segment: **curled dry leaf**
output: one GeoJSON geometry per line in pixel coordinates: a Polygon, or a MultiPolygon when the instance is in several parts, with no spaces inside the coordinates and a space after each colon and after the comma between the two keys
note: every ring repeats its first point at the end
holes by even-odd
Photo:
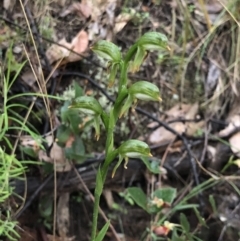
{"type": "Polygon", "coordinates": [[[31,88],[37,92],[38,90],[35,85],[36,81],[35,75],[34,74],[30,68],[29,70],[25,71],[20,77],[23,81],[26,84],[31,88]]]}
{"type": "Polygon", "coordinates": [[[112,209],[114,204],[113,193],[112,195],[112,190],[106,188],[106,189],[103,190],[103,194],[107,203],[109,209],[112,209]]]}
{"type": "Polygon", "coordinates": [[[229,139],[230,147],[232,151],[236,156],[240,158],[240,132],[239,132],[235,134],[229,139]]]}
{"type": "Polygon", "coordinates": [[[71,165],[67,159],[65,157],[64,151],[55,141],[54,143],[53,140],[52,136],[47,136],[46,139],[48,143],[49,147],[50,146],[52,145],[50,152],[50,155],[48,156],[45,151],[41,150],[39,151],[38,156],[39,160],[46,161],[44,162],[56,163],[56,171],[59,172],[66,172],[71,170],[71,165]],[[53,144],[51,143],[53,142],[53,144]]]}
{"type": "Polygon", "coordinates": [[[16,3],[16,0],[4,0],[3,2],[3,6],[6,10],[11,11],[12,11],[16,3]]]}
{"type": "MultiPolygon", "coordinates": [[[[176,136],[171,132],[167,130],[163,127],[160,127],[151,134],[149,138],[149,142],[153,143],[151,144],[156,144],[163,145],[167,144],[175,139],[176,136]]],[[[186,128],[186,126],[181,122],[176,122],[178,123],[173,123],[169,124],[169,126],[180,134],[184,133],[186,128]]]]}
{"type": "Polygon", "coordinates": [[[196,0],[195,6],[196,4],[195,14],[200,15],[202,16],[202,20],[203,22],[206,17],[204,15],[204,11],[208,12],[207,13],[207,16],[211,22],[211,24],[217,23],[215,22],[218,21],[224,18],[219,18],[220,11],[221,12],[224,8],[223,9],[223,4],[225,5],[229,4],[227,0],[221,0],[221,2],[217,0],[210,0],[208,1],[203,1],[202,3],[197,1],[196,0]]]}
{"type": "Polygon", "coordinates": [[[119,14],[115,20],[114,31],[115,34],[121,31],[125,26],[133,17],[135,13],[135,10],[133,9],[131,9],[131,13],[123,13],[119,14]]]}
{"type": "Polygon", "coordinates": [[[32,148],[35,153],[36,153],[40,150],[41,140],[34,139],[30,136],[29,135],[25,135],[20,137],[20,142],[23,147],[27,147],[32,148]]]}
{"type": "MultiPolygon", "coordinates": [[[[182,104],[181,106],[178,104],[173,107],[165,113],[167,117],[165,121],[167,122],[172,120],[181,119],[195,119],[196,116],[198,112],[198,107],[199,107],[197,103],[193,104],[195,105],[188,105],[182,104]]],[[[149,141],[153,144],[165,145],[174,140],[176,136],[171,132],[167,130],[163,127],[160,127],[152,133],[149,137],[149,141]]],[[[173,122],[175,123],[170,123],[169,126],[173,129],[179,134],[186,133],[189,135],[191,135],[195,134],[197,130],[198,130],[204,126],[204,122],[185,122],[187,123],[179,122],[173,122]]]]}
{"type": "MultiPolygon", "coordinates": [[[[197,121],[187,122],[186,123],[186,132],[185,132],[188,136],[192,136],[196,134],[196,132],[204,127],[205,122],[203,121],[199,121],[195,120],[197,121]]],[[[185,119],[194,120],[198,114],[199,109],[199,105],[198,103],[194,103],[189,109],[185,116],[185,119]]]]}
{"type": "Polygon", "coordinates": [[[220,68],[213,62],[210,62],[210,64],[208,74],[205,83],[205,95],[208,97],[212,94],[217,85],[219,78],[221,74],[220,68]]]}
{"type": "Polygon", "coordinates": [[[167,111],[165,113],[167,117],[166,121],[168,121],[179,118],[179,119],[181,118],[185,118],[185,116],[188,112],[191,107],[191,105],[189,104],[178,104],[176,105],[167,111]]]}
{"type": "Polygon", "coordinates": [[[55,44],[51,45],[49,49],[46,52],[46,56],[48,57],[50,64],[52,64],[62,59],[61,64],[65,64],[69,62],[73,62],[81,60],[82,58],[81,56],[71,52],[71,51],[67,49],[70,49],[74,51],[79,54],[82,54],[87,50],[89,41],[87,32],[83,31],[80,31],[77,36],[73,39],[71,43],[68,43],[65,38],[59,41],[59,45],[60,44],[64,46],[60,46],[55,44]]]}
{"type": "Polygon", "coordinates": [[[88,18],[90,17],[92,10],[91,6],[88,4],[84,2],[78,3],[79,2],[75,2],[66,9],[59,15],[62,17],[64,17],[71,13],[75,13],[81,17],[88,18]]]}
{"type": "Polygon", "coordinates": [[[229,123],[227,127],[219,132],[219,136],[223,138],[224,137],[225,137],[231,134],[231,131],[232,133],[235,129],[240,127],[240,115],[233,115],[234,116],[230,116],[228,119],[228,123],[229,123]]]}

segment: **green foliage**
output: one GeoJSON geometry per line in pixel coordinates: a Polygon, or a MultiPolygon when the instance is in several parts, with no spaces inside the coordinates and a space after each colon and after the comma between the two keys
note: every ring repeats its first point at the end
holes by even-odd
{"type": "MultiPolygon", "coordinates": [[[[100,134],[100,123],[102,122],[107,133],[107,137],[105,147],[106,158],[103,165],[97,174],[95,193],[95,199],[91,240],[96,240],[96,236],[98,212],[98,207],[101,193],[107,174],[108,168],[116,156],[119,155],[119,160],[113,171],[113,175],[125,157],[125,169],[129,157],[144,157],[151,156],[150,149],[147,144],[138,140],[129,140],[124,142],[117,148],[114,147],[114,130],[119,117],[126,113],[137,100],[135,99],[151,101],[161,101],[159,87],[145,81],[140,81],[128,87],[128,80],[127,75],[130,65],[133,71],[137,71],[144,60],[149,50],[168,50],[169,48],[167,44],[168,41],[165,35],[155,32],[149,32],[140,37],[132,47],[131,46],[124,58],[122,55],[118,47],[112,43],[102,40],[95,44],[91,49],[97,54],[108,62],[108,67],[110,72],[109,77],[109,86],[113,85],[117,75],[118,69],[120,72],[120,79],[118,85],[118,91],[116,100],[111,110],[107,113],[105,112],[98,101],[92,97],[83,97],[75,98],[70,105],[69,109],[75,109],[81,112],[81,113],[90,114],[94,117],[94,126],[96,134],[96,138],[98,139],[100,134]]],[[[146,209],[145,205],[146,199],[144,195],[141,191],[136,189],[134,194],[132,196],[135,201],[139,199],[136,195],[140,197],[139,205],[140,205],[146,209]]],[[[102,240],[104,236],[101,236],[98,241],[102,240]]]]}
{"type": "Polygon", "coordinates": [[[40,197],[38,208],[39,214],[44,225],[44,226],[50,230],[52,229],[52,222],[53,204],[53,198],[51,196],[47,195],[40,197]]]}
{"type": "Polygon", "coordinates": [[[135,187],[130,187],[132,188],[128,188],[128,192],[133,200],[134,200],[135,203],[143,209],[148,212],[147,205],[147,197],[145,193],[143,192],[141,188],[135,187]]]}
{"type": "MultiPolygon", "coordinates": [[[[83,143],[82,139],[80,135],[82,129],[83,118],[77,113],[79,113],[78,109],[73,108],[69,108],[70,103],[74,98],[76,104],[82,99],[88,100],[89,99],[83,96],[83,91],[81,87],[75,82],[70,88],[64,92],[63,97],[67,99],[63,104],[60,110],[61,124],[57,129],[56,140],[58,145],[64,148],[64,153],[66,158],[73,160],[81,164],[86,158],[85,151],[85,147],[83,143]],[[65,146],[71,138],[74,141],[69,145],[65,146]]],[[[101,128],[97,127],[98,131],[101,128]]],[[[82,103],[86,103],[86,101],[82,103]]]]}
{"type": "Polygon", "coordinates": [[[110,221],[108,221],[103,227],[96,237],[94,241],[102,241],[103,240],[108,229],[110,225],[110,221]]]}
{"type": "MultiPolygon", "coordinates": [[[[2,144],[0,148],[0,213],[0,237],[6,237],[10,240],[16,240],[20,237],[14,229],[17,223],[17,222],[12,220],[11,212],[6,201],[12,195],[14,191],[10,184],[13,179],[20,178],[25,172],[25,168],[22,161],[21,163],[15,156],[13,152],[13,147],[6,134],[9,129],[9,120],[16,121],[16,129],[20,130],[24,130],[29,133],[31,133],[25,124],[16,119],[9,116],[10,111],[13,105],[8,102],[8,98],[9,90],[19,74],[24,64],[18,64],[14,57],[12,53],[12,48],[9,48],[6,55],[7,61],[7,71],[6,75],[2,75],[2,83],[0,86],[0,93],[3,98],[3,103],[0,104],[1,111],[0,114],[0,142],[6,144],[2,144]],[[5,148],[11,149],[11,154],[6,153],[5,148]],[[11,79],[10,76],[11,73],[16,73],[11,79]],[[17,125],[20,124],[20,127],[17,125]]],[[[0,71],[4,72],[4,69],[0,69],[0,71]]]]}

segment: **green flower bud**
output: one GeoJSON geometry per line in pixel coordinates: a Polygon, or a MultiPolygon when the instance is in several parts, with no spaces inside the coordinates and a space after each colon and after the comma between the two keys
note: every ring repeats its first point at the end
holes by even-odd
{"type": "Polygon", "coordinates": [[[76,98],[68,108],[75,109],[77,109],[83,113],[93,115],[100,115],[103,111],[103,110],[100,104],[94,97],[86,96],[82,96],[77,98],[76,98]]]}
{"type": "Polygon", "coordinates": [[[119,150],[119,155],[123,156],[124,157],[131,157],[133,158],[145,156],[152,156],[150,152],[150,149],[148,145],[144,142],[137,140],[132,139],[134,140],[129,140],[125,142],[120,146],[118,150],[119,150]]]}
{"type": "Polygon", "coordinates": [[[123,106],[122,107],[119,117],[120,119],[122,116],[122,115],[126,114],[128,110],[132,105],[133,109],[136,105],[137,99],[147,101],[161,101],[159,88],[155,85],[149,82],[145,81],[138,81],[131,86],[128,91],[128,96],[123,106]]]}
{"type": "Polygon", "coordinates": [[[140,100],[149,101],[161,101],[159,88],[155,85],[149,82],[145,81],[139,81],[135,83],[129,88],[129,94],[133,96],[135,98],[140,100]]]}
{"type": "Polygon", "coordinates": [[[148,32],[139,38],[137,42],[139,46],[146,50],[160,50],[165,49],[170,50],[169,46],[167,45],[168,41],[167,37],[165,35],[158,32],[148,32]]]}
{"type": "Polygon", "coordinates": [[[120,165],[123,159],[125,158],[125,161],[124,168],[127,168],[128,158],[131,157],[131,158],[144,157],[149,156],[149,157],[153,156],[151,155],[149,146],[144,142],[137,140],[129,140],[125,142],[118,148],[119,158],[119,160],[115,167],[114,168],[112,174],[112,176],[113,178],[117,169],[120,165]]]}
{"type": "Polygon", "coordinates": [[[120,52],[118,47],[114,44],[105,40],[99,40],[95,45],[91,47],[92,51],[93,51],[98,55],[103,58],[108,60],[112,62],[119,63],[121,60],[121,52],[120,52]]]}
{"type": "Polygon", "coordinates": [[[93,116],[94,123],[93,123],[96,134],[95,135],[95,136],[98,141],[100,134],[100,127],[101,115],[103,112],[103,110],[101,106],[97,100],[95,98],[87,96],[82,96],[77,98],[76,98],[68,108],[77,109],[83,113],[93,115],[94,117],[93,116]]]}

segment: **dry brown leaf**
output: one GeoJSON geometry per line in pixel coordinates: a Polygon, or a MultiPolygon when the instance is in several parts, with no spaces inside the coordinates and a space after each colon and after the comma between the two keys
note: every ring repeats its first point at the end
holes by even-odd
{"type": "Polygon", "coordinates": [[[87,2],[87,3],[92,10],[91,14],[91,18],[92,22],[89,24],[88,28],[89,40],[91,41],[96,39],[95,35],[96,36],[101,39],[105,39],[111,42],[113,33],[112,29],[114,28],[115,20],[114,22],[115,15],[115,11],[117,4],[117,0],[86,0],[83,2],[87,2]],[[107,14],[103,16],[104,11],[107,14]]]}
{"type": "Polygon", "coordinates": [[[167,117],[166,121],[170,121],[174,119],[180,118],[184,118],[186,114],[189,110],[191,107],[191,105],[187,104],[178,104],[176,105],[169,110],[164,113],[168,116],[167,117]]]}
{"type": "Polygon", "coordinates": [[[3,6],[6,10],[11,11],[12,11],[14,6],[15,6],[16,2],[16,0],[4,0],[3,2],[3,6]]]}
{"type": "Polygon", "coordinates": [[[46,162],[53,163],[52,159],[50,158],[44,150],[40,150],[38,153],[38,160],[46,162]]]}
{"type": "Polygon", "coordinates": [[[71,43],[68,43],[65,38],[63,39],[61,39],[58,43],[66,47],[65,49],[64,47],[54,44],[49,47],[46,52],[46,55],[48,59],[50,64],[51,64],[59,60],[64,59],[64,58],[69,56],[70,55],[70,51],[67,49],[66,48],[72,49],[72,47],[71,43]]]}
{"type": "MultiPolygon", "coordinates": [[[[163,127],[160,127],[151,134],[149,138],[149,142],[153,144],[165,145],[174,140],[176,136],[171,132],[167,130],[163,127]]],[[[181,122],[176,122],[178,123],[172,123],[168,125],[180,134],[184,133],[186,128],[186,126],[181,122]]]]}
{"type": "Polygon", "coordinates": [[[121,31],[129,21],[133,18],[135,11],[134,9],[131,9],[131,13],[125,13],[119,14],[115,20],[114,31],[115,34],[121,31]]]}
{"type": "Polygon", "coordinates": [[[194,136],[198,130],[200,130],[204,127],[205,123],[204,121],[199,121],[197,122],[190,122],[186,123],[186,134],[189,136],[194,136]]]}
{"type": "Polygon", "coordinates": [[[50,64],[51,64],[58,61],[62,59],[62,60],[61,64],[65,64],[69,62],[73,62],[78,61],[82,59],[82,57],[76,54],[69,51],[68,49],[70,49],[74,51],[79,54],[82,54],[87,50],[89,41],[87,32],[83,31],[80,31],[77,36],[73,39],[71,43],[67,43],[66,39],[62,39],[59,41],[59,45],[60,44],[66,47],[66,48],[63,47],[55,44],[51,45],[49,49],[46,52],[46,56],[48,57],[50,64]]]}
{"type": "Polygon", "coordinates": [[[210,64],[206,81],[205,82],[205,95],[208,97],[212,94],[217,85],[219,78],[221,74],[221,71],[217,64],[216,64],[212,61],[211,60],[210,64]]]}
{"type": "MultiPolygon", "coordinates": [[[[167,115],[166,122],[169,121],[176,119],[195,119],[195,118],[198,113],[199,106],[198,103],[196,103],[192,105],[188,104],[181,104],[183,105],[178,104],[173,107],[169,110],[164,113],[167,115]]],[[[168,143],[174,140],[175,139],[175,135],[171,132],[166,130],[164,127],[161,127],[156,130],[150,135],[149,140],[152,144],[156,144],[163,145],[168,143]]],[[[181,122],[177,122],[169,124],[170,127],[180,134],[187,132],[187,134],[192,135],[199,129],[204,125],[204,122],[190,122],[185,124],[181,122]]]]}
{"type": "Polygon", "coordinates": [[[62,17],[64,17],[71,13],[75,13],[77,14],[81,17],[87,18],[90,17],[92,10],[91,6],[88,4],[83,2],[79,3],[75,2],[66,9],[59,15],[62,17]]]}
{"type": "Polygon", "coordinates": [[[76,138],[72,135],[70,136],[69,137],[65,145],[65,148],[71,148],[73,143],[75,139],[76,138]]]}
{"type": "Polygon", "coordinates": [[[208,153],[208,157],[213,163],[215,160],[215,159],[217,152],[216,147],[215,147],[208,145],[207,148],[208,153]]]}
{"type": "Polygon", "coordinates": [[[233,131],[237,128],[240,127],[240,115],[234,115],[232,116],[231,116],[227,119],[229,124],[228,125],[227,127],[219,132],[219,136],[221,137],[225,137],[227,136],[233,131]]]}
{"type": "Polygon", "coordinates": [[[20,141],[21,145],[25,147],[29,147],[32,148],[35,153],[37,153],[40,149],[41,142],[39,138],[39,140],[35,139],[32,137],[28,135],[25,135],[20,137],[20,141]]]}
{"type": "Polygon", "coordinates": [[[105,190],[104,188],[103,194],[107,203],[109,209],[112,209],[113,207],[114,201],[113,197],[112,192],[111,190],[106,188],[105,190]]]}
{"type": "Polygon", "coordinates": [[[36,83],[36,79],[34,74],[33,73],[31,69],[27,70],[29,71],[24,72],[21,76],[21,78],[24,82],[26,84],[35,90],[36,87],[33,85],[36,83]]]}
{"type": "Polygon", "coordinates": [[[57,227],[59,236],[64,240],[66,239],[69,232],[70,222],[69,202],[69,193],[67,192],[60,195],[57,206],[57,227]]]}
{"type": "Polygon", "coordinates": [[[229,139],[230,147],[233,153],[240,158],[240,132],[239,132],[235,134],[229,139]]]}
{"type": "MultiPolygon", "coordinates": [[[[205,123],[204,121],[197,121],[195,122],[186,122],[186,134],[190,136],[193,136],[198,130],[203,128],[205,123]]],[[[185,116],[185,119],[191,119],[189,120],[195,119],[198,114],[199,109],[199,105],[198,103],[194,103],[189,109],[185,116]]]]}
{"type": "Polygon", "coordinates": [[[199,107],[198,103],[196,103],[192,105],[191,104],[185,115],[185,119],[195,119],[197,114],[198,114],[199,107]]]}
{"type": "Polygon", "coordinates": [[[50,151],[50,155],[48,156],[45,151],[41,150],[39,151],[38,156],[39,160],[52,163],[56,162],[56,171],[59,172],[66,172],[71,170],[71,165],[67,159],[65,157],[64,151],[55,141],[52,145],[53,139],[51,135],[50,135],[46,137],[46,140],[49,146],[53,145],[52,146],[50,151]]]}

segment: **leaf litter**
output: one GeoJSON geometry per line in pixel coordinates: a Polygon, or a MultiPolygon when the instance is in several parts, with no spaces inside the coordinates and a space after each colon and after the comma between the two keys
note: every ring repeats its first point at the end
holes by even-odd
{"type": "MultiPolygon", "coordinates": [[[[223,167],[230,159],[219,160],[222,148],[216,140],[207,136],[209,143],[203,144],[202,140],[209,123],[211,135],[216,136],[229,145],[230,153],[237,161],[239,157],[240,143],[239,129],[240,124],[238,102],[238,84],[237,60],[228,61],[235,53],[230,54],[229,40],[223,29],[214,35],[214,27],[223,26],[229,28],[228,22],[232,21],[230,15],[223,12],[232,6],[225,1],[194,1],[188,2],[180,1],[162,2],[152,1],[147,5],[132,4],[128,3],[128,14],[122,8],[126,3],[118,1],[61,1],[61,7],[54,9],[55,13],[64,23],[59,29],[65,32],[70,25],[76,30],[58,39],[61,34],[53,36],[58,44],[45,45],[46,55],[51,65],[61,69],[65,68],[71,70],[71,65],[76,61],[78,69],[80,60],[84,61],[85,56],[89,56],[89,45],[101,38],[118,42],[123,49],[131,44],[144,30],[156,28],[160,31],[168,34],[172,48],[172,56],[149,56],[144,67],[131,78],[145,78],[161,86],[163,102],[159,113],[159,108],[155,106],[142,106],[154,111],[160,120],[166,122],[169,126],[180,134],[186,136],[191,144],[194,151],[195,160],[199,160],[205,148],[207,149],[204,163],[205,167],[212,166],[208,162],[218,161],[223,167]],[[142,13],[148,12],[150,16],[145,20],[141,14],[136,25],[133,20],[138,12],[142,13]],[[187,18],[192,24],[185,28],[181,25],[187,18]],[[76,20],[79,25],[67,22],[66,19],[76,20]],[[223,122],[220,127],[214,124],[217,119],[223,122]],[[200,142],[200,145],[193,146],[195,142],[200,142]],[[186,67],[186,73],[181,71],[186,67]],[[211,34],[212,39],[206,37],[211,34]],[[77,54],[70,52],[74,50],[77,54]]],[[[187,160],[184,154],[183,145],[178,143],[176,136],[162,126],[150,133],[149,129],[141,130],[141,125],[146,126],[144,122],[136,124],[135,120],[136,116],[132,114],[134,118],[130,120],[132,135],[146,139],[146,135],[150,144],[158,145],[160,149],[155,149],[157,158],[163,160],[159,165],[166,167],[167,172],[162,182],[170,182],[169,175],[169,168],[177,169],[182,164],[188,175],[190,168],[185,167],[187,160]],[[175,144],[178,148],[172,151],[175,144]],[[160,146],[165,146],[163,151],[160,146]]],[[[56,161],[57,173],[70,171],[72,167],[64,154],[64,149],[72,146],[75,140],[71,134],[67,141],[65,147],[60,147],[51,135],[46,138],[52,147],[49,153],[42,150],[40,142],[23,135],[21,145],[27,147],[31,146],[38,156],[38,160],[42,160],[51,163],[56,161]]],[[[67,240],[75,239],[69,234],[70,206],[71,201],[68,194],[60,194],[58,204],[58,232],[59,236],[54,239],[67,240]]],[[[1,31],[5,37],[1,38],[0,46],[4,48],[9,47],[9,36],[16,36],[16,32],[6,26],[1,31]]],[[[34,89],[35,78],[31,70],[21,74],[22,83],[34,89]]],[[[138,239],[140,233],[137,227],[135,234],[128,230],[126,226],[131,226],[122,213],[121,215],[127,235],[138,239]]],[[[119,192],[110,186],[110,196],[106,195],[108,205],[113,206],[112,196],[119,192]]],[[[11,1],[4,0],[4,9],[10,11],[15,11],[11,1]]],[[[19,55],[23,47],[17,43],[14,47],[14,54],[19,55]]],[[[219,213],[224,213],[231,200],[225,202],[225,207],[218,205],[219,213]]],[[[227,196],[221,193],[221,197],[214,193],[218,203],[227,196]]],[[[149,120],[147,128],[153,128],[157,124],[149,120]]],[[[66,84],[61,80],[59,89],[62,90],[66,84]]],[[[139,218],[137,212],[133,212],[133,218],[139,218]]],[[[146,184],[154,186],[149,179],[146,184]]],[[[31,62],[36,62],[32,53],[31,62]]],[[[53,236],[48,234],[49,239],[54,240],[53,236]]],[[[236,174],[238,170],[234,169],[232,175],[236,174]]],[[[145,222],[142,231],[147,227],[145,222]]],[[[88,89],[89,92],[94,93],[94,91],[88,89]]],[[[40,11],[38,16],[44,13],[40,11]]],[[[90,69],[94,66],[86,66],[90,69]]],[[[173,181],[172,186],[177,185],[173,181]]],[[[229,189],[225,186],[225,191],[229,189]]],[[[114,201],[119,199],[114,197],[114,201]]],[[[85,220],[87,224],[90,220],[85,220]]],[[[86,201],[82,202],[87,205],[86,201]]],[[[120,178],[119,182],[123,182],[120,178]]]]}

